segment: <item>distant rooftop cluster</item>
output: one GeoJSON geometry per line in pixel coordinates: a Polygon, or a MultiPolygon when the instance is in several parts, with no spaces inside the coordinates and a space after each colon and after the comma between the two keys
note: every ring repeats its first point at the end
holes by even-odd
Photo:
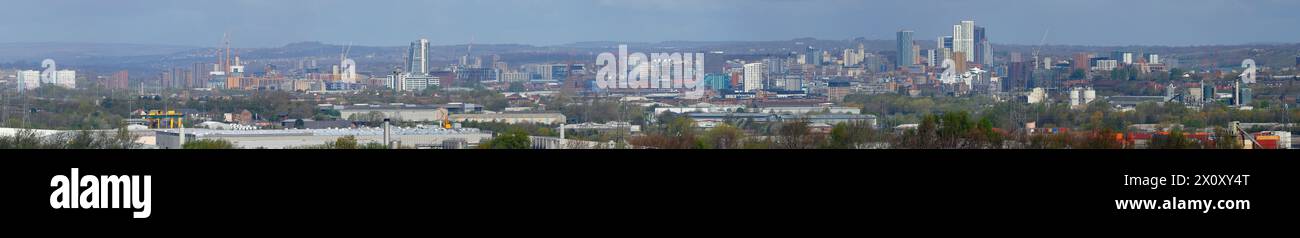
{"type": "MultiPolygon", "coordinates": [[[[206,129],[185,129],[184,133],[191,135],[202,136],[350,136],[379,136],[384,134],[383,128],[354,128],[352,129],[293,129],[271,130],[228,130],[206,129]]],[[[394,135],[441,135],[462,134],[481,133],[478,129],[474,128],[442,129],[444,128],[415,128],[393,127],[390,132],[394,135]]],[[[182,131],[178,129],[169,129],[165,130],[159,130],[162,132],[176,134],[182,131]]]]}

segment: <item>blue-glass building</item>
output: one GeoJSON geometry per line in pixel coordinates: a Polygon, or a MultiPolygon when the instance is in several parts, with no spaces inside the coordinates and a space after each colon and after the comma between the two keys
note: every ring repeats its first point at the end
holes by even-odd
{"type": "Polygon", "coordinates": [[[915,61],[914,55],[912,54],[913,46],[913,31],[905,30],[897,32],[897,50],[898,56],[896,59],[896,64],[901,68],[906,68],[912,66],[915,61]]]}
{"type": "Polygon", "coordinates": [[[707,74],[704,78],[704,85],[710,89],[723,93],[728,92],[732,90],[731,85],[731,77],[726,74],[707,74]]]}

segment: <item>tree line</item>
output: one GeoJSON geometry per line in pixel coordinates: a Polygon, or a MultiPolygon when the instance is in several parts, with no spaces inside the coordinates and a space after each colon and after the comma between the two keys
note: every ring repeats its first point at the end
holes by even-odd
{"type": "Polygon", "coordinates": [[[142,148],[141,144],[136,143],[138,137],[130,134],[126,129],[122,128],[112,133],[101,131],[95,132],[86,130],[70,132],[65,132],[44,136],[33,130],[18,130],[12,135],[0,135],[0,149],[135,149],[142,148]]]}

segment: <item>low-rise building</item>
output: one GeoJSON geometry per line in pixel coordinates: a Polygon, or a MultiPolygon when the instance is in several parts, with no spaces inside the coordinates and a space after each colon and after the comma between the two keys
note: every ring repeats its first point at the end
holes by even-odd
{"type": "Polygon", "coordinates": [[[775,122],[779,121],[779,117],[775,114],[763,113],[687,113],[686,116],[694,121],[697,128],[713,128],[723,123],[743,121],[760,122],[775,122]]]}
{"type": "Polygon", "coordinates": [[[654,115],[659,115],[668,112],[679,114],[690,113],[715,113],[738,112],[745,112],[746,106],[742,105],[718,105],[703,103],[685,107],[658,107],[653,110],[654,115]]]}
{"type": "Polygon", "coordinates": [[[592,123],[587,121],[587,123],[563,125],[563,129],[577,131],[619,131],[633,133],[637,133],[641,132],[641,126],[632,124],[628,122],[592,123]]]}
{"type": "Polygon", "coordinates": [[[302,119],[302,126],[303,127],[299,128],[297,124],[299,119],[288,119],[280,121],[280,126],[284,128],[311,129],[322,129],[345,128],[353,128],[356,126],[350,121],[316,121],[312,119],[302,119]]]}
{"type": "Polygon", "coordinates": [[[350,118],[354,115],[367,115],[373,112],[381,113],[384,117],[400,121],[439,121],[444,120],[447,113],[455,114],[470,113],[478,113],[482,112],[482,106],[480,105],[465,103],[451,103],[453,104],[430,105],[396,104],[380,105],[358,104],[347,106],[330,106],[327,108],[339,111],[341,118],[350,118]]]}
{"type": "Polygon", "coordinates": [[[798,115],[814,113],[848,114],[861,114],[861,108],[832,106],[794,106],[792,107],[769,107],[759,108],[755,111],[762,113],[783,114],[794,114],[798,115]]]}
{"type": "Polygon", "coordinates": [[[454,122],[477,122],[481,123],[492,122],[496,122],[512,124],[530,123],[545,124],[557,124],[566,123],[567,117],[559,113],[500,113],[498,114],[452,114],[449,119],[454,122]]]}
{"type": "MultiPolygon", "coordinates": [[[[359,144],[366,144],[374,142],[383,143],[384,133],[383,128],[348,128],[350,129],[262,130],[223,130],[201,129],[184,129],[186,141],[205,139],[217,139],[229,141],[238,148],[253,149],[282,149],[324,145],[345,136],[354,136],[359,144]]],[[[390,130],[392,141],[405,146],[412,146],[418,148],[429,148],[435,145],[442,145],[444,140],[453,139],[458,139],[475,142],[492,138],[491,134],[485,133],[473,128],[455,129],[429,128],[405,128],[395,127],[390,130]]],[[[168,149],[181,149],[179,128],[178,129],[157,130],[155,142],[159,148],[168,149]]]]}
{"type": "Polygon", "coordinates": [[[1123,108],[1130,107],[1135,107],[1140,104],[1145,103],[1156,103],[1162,105],[1170,99],[1164,96],[1112,96],[1108,98],[1111,105],[1117,107],[1123,108]]]}
{"type": "MultiPolygon", "coordinates": [[[[553,137],[549,137],[529,136],[531,149],[618,149],[618,143],[612,141],[606,142],[599,142],[564,139],[553,137]]],[[[623,147],[631,149],[631,146],[625,146],[623,147]]]]}
{"type": "Polygon", "coordinates": [[[781,121],[798,121],[803,120],[809,123],[819,123],[831,125],[836,125],[840,123],[867,122],[873,128],[877,126],[877,117],[873,115],[851,114],[815,114],[813,115],[783,115],[779,116],[781,121]]]}

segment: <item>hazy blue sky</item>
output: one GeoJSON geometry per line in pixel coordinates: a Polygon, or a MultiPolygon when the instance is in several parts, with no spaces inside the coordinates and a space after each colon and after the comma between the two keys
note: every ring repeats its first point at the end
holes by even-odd
{"type": "Polygon", "coordinates": [[[1048,41],[1053,44],[1124,45],[1186,45],[1300,41],[1298,0],[803,0],[17,0],[0,2],[0,42],[34,42],[39,41],[135,43],[154,43],[204,46],[217,45],[224,31],[231,31],[235,46],[251,47],[274,46],[303,41],[398,46],[420,37],[429,37],[434,44],[462,44],[474,39],[479,43],[517,43],[547,45],[586,41],[743,40],[785,40],[799,37],[893,39],[893,33],[902,28],[915,29],[918,40],[951,34],[951,25],[963,19],[971,19],[988,28],[990,39],[996,43],[1037,44],[1047,28],[1052,29],[1048,41]]]}

